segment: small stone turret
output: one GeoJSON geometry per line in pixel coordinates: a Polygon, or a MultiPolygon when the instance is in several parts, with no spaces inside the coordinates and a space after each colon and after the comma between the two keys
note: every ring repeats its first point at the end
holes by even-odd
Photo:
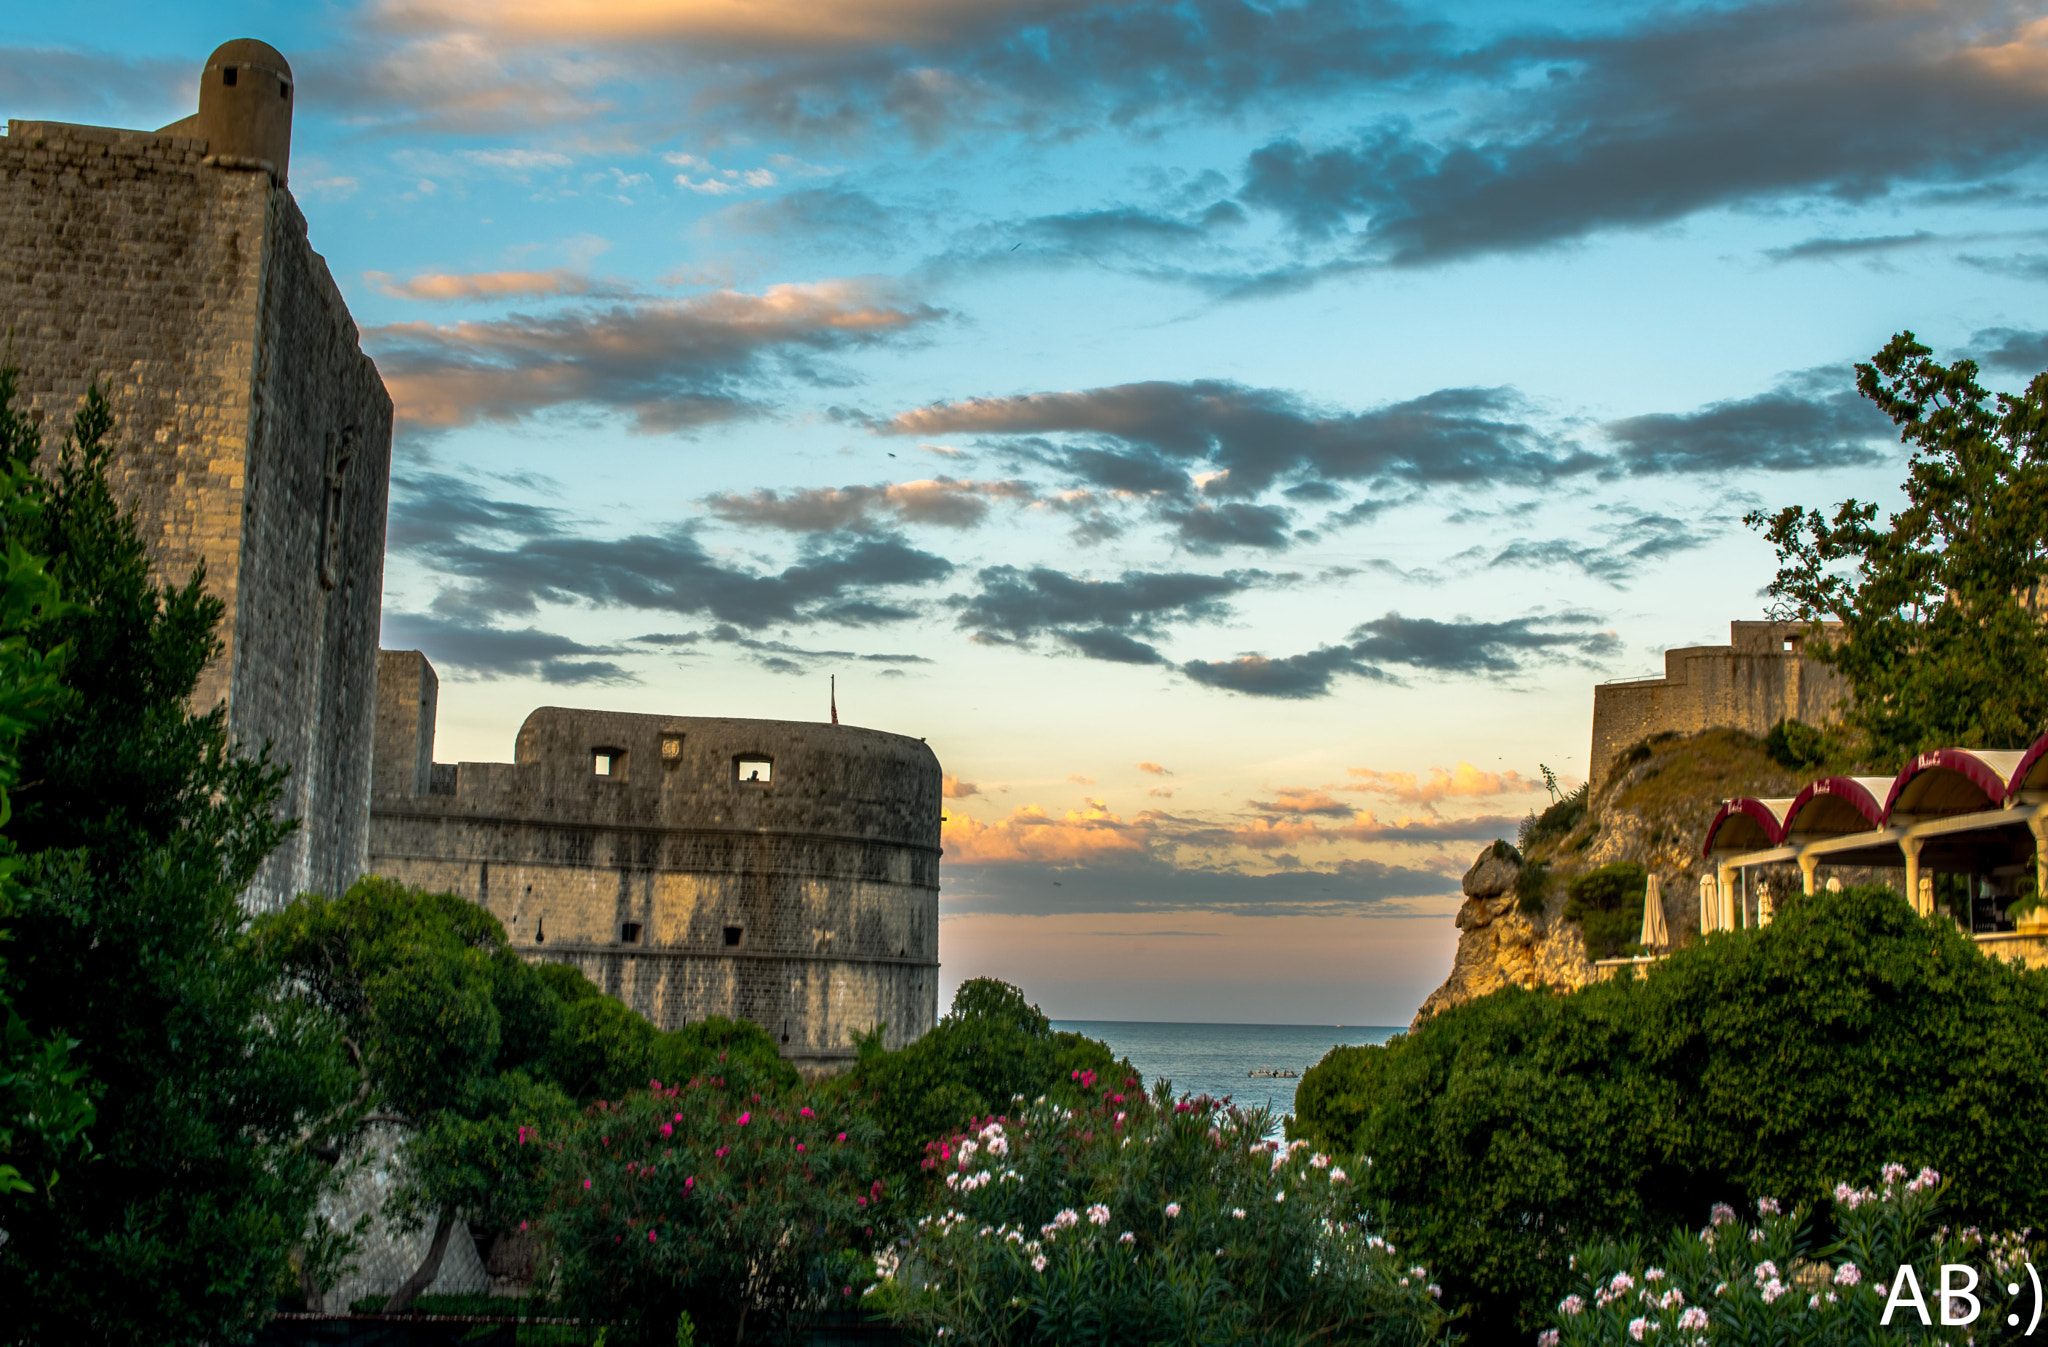
{"type": "Polygon", "coordinates": [[[287,179],[295,82],[289,65],[280,52],[262,41],[244,38],[225,42],[208,57],[201,75],[198,113],[162,129],[168,133],[207,140],[207,155],[229,167],[269,166],[280,185],[287,179]]]}

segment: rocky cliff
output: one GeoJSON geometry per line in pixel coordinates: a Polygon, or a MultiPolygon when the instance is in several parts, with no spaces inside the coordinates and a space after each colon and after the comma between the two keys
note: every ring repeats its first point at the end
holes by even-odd
{"type": "Polygon", "coordinates": [[[1523,824],[1519,847],[1499,840],[1482,852],[1462,883],[1467,900],[1456,916],[1460,937],[1450,976],[1419,1008],[1414,1022],[1508,985],[1574,988],[1597,976],[1578,927],[1562,918],[1570,879],[1611,863],[1635,862],[1660,879],[1665,914],[1674,944],[1688,943],[1699,930],[1699,884],[1707,870],[1699,849],[1707,826],[1723,801],[1736,795],[1789,796],[1807,776],[1773,762],[1755,736],[1724,728],[1689,735],[1666,734],[1644,741],[1619,754],[1606,779],[1563,799],[1523,824]]]}

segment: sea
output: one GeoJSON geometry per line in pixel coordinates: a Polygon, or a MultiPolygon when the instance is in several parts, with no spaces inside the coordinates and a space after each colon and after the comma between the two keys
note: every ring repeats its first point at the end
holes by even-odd
{"type": "Polygon", "coordinates": [[[1305,1073],[1334,1046],[1382,1044],[1403,1029],[1387,1026],[1168,1023],[1053,1020],[1054,1029],[1077,1032],[1104,1042],[1118,1057],[1127,1057],[1142,1075],[1148,1091],[1161,1076],[1171,1080],[1175,1093],[1227,1096],[1242,1106],[1269,1105],[1278,1115],[1292,1114],[1299,1078],[1249,1076],[1250,1071],[1270,1067],[1305,1073]]]}

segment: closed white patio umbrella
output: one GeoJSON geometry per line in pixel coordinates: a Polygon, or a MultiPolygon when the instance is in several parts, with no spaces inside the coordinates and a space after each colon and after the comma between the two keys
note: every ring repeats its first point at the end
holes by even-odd
{"type": "Polygon", "coordinates": [[[1670,938],[1662,903],[1660,878],[1655,874],[1648,876],[1645,899],[1643,923],[1639,943],[1650,952],[1660,952],[1669,946],[1670,938]]]}

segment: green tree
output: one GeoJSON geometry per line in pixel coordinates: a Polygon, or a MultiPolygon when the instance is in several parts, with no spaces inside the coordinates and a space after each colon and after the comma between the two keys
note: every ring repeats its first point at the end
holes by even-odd
{"type": "MultiPolygon", "coordinates": [[[[70,1040],[93,1085],[92,1163],[74,1166],[39,1200],[16,1202],[4,1217],[10,1239],[0,1265],[1,1338],[20,1342],[217,1343],[244,1340],[266,1315],[328,1170],[315,1153],[350,1084],[337,1026],[300,999],[244,939],[243,889],[292,824],[279,817],[282,771],[230,743],[223,707],[194,712],[187,704],[203,668],[221,649],[214,633],[224,611],[197,571],[185,585],[155,585],[134,519],[116,506],[107,479],[112,419],[96,388],[77,416],[37,511],[8,512],[9,544],[44,556],[67,601],[8,633],[33,650],[64,649],[67,696],[21,736],[10,832],[19,857],[15,955],[9,967],[16,1012],[39,1033],[70,1040]]],[[[22,468],[33,442],[8,446],[22,468]]]]}
{"type": "Polygon", "coordinates": [[[1911,451],[1904,487],[1906,506],[1879,524],[1877,504],[1852,499],[1837,505],[1832,517],[1795,505],[1745,516],[1775,547],[1780,570],[1766,591],[1798,620],[1842,622],[1841,638],[1808,645],[1809,655],[1838,667],[1854,691],[1848,719],[1880,754],[1903,755],[1946,744],[2009,750],[2023,747],[2048,727],[2048,625],[2041,620],[2042,580],[2048,568],[2048,373],[2036,377],[2022,395],[1991,394],[1977,382],[1977,364],[1966,359],[1944,366],[1906,331],[1856,371],[1859,391],[1896,423],[1911,451]]]}
{"type": "MultiPolygon", "coordinates": [[[[8,791],[19,779],[18,745],[22,736],[59,706],[67,694],[61,680],[63,649],[45,648],[29,638],[29,627],[60,608],[59,590],[42,557],[28,550],[24,538],[40,543],[43,536],[44,486],[34,467],[39,442],[31,422],[12,407],[18,372],[0,368],[0,713],[0,825],[12,813],[8,791]]],[[[14,1007],[5,962],[0,959],[0,1195],[48,1189],[59,1177],[58,1161],[70,1151],[95,1116],[82,1069],[72,1059],[73,1040],[36,1034],[14,1007]]],[[[16,875],[21,863],[8,837],[0,837],[0,922],[8,919],[21,905],[22,893],[16,875]]]]}
{"type": "Polygon", "coordinates": [[[2048,1104],[2033,1064],[2048,1056],[2048,977],[1987,956],[1946,921],[1924,921],[1887,887],[1796,897],[1763,929],[1718,933],[1661,961],[1647,976],[1594,984],[1567,995],[1511,988],[1446,1011],[1383,1047],[1351,1050],[1311,1070],[1299,1091],[1296,1131],[1372,1157],[1354,1168],[1394,1241],[1437,1269],[1454,1301],[1473,1306],[1476,1332],[1533,1332],[1567,1284],[1569,1253],[1582,1242],[1658,1237],[1717,1198],[1745,1206],[1762,1197],[1813,1207],[1830,1198],[1829,1183],[1895,1162],[1938,1169],[1961,1219],[1986,1226],[2030,1224],[2048,1195],[2048,1158],[2027,1140],[2048,1126],[2048,1104]]]}
{"type": "Polygon", "coordinates": [[[1017,1101],[1045,1094],[1076,1095],[1074,1084],[1083,1073],[1120,1080],[1137,1075],[1127,1062],[1118,1062],[1103,1044],[1074,1033],[1053,1031],[1047,1018],[1012,985],[987,978],[969,980],[959,987],[949,1013],[925,1036],[893,1053],[881,1047],[881,1029],[860,1040],[857,1066],[832,1088],[852,1092],[881,1129],[881,1153],[888,1173],[901,1180],[917,1174],[926,1143],[978,1117],[1006,1111],[1017,1101]]]}
{"type": "Polygon", "coordinates": [[[360,880],[338,899],[309,894],[257,922],[252,937],[265,954],[299,979],[309,999],[343,1023],[360,1074],[361,1125],[382,1124],[403,1128],[401,1179],[385,1210],[402,1228],[434,1230],[422,1263],[386,1303],[386,1313],[402,1313],[436,1276],[455,1225],[464,1218],[484,1233],[505,1228],[538,1209],[542,1196],[536,1154],[516,1149],[517,1127],[568,1117],[575,1105],[547,1071],[570,1011],[544,976],[517,958],[496,919],[475,903],[373,877],[360,880]]]}

